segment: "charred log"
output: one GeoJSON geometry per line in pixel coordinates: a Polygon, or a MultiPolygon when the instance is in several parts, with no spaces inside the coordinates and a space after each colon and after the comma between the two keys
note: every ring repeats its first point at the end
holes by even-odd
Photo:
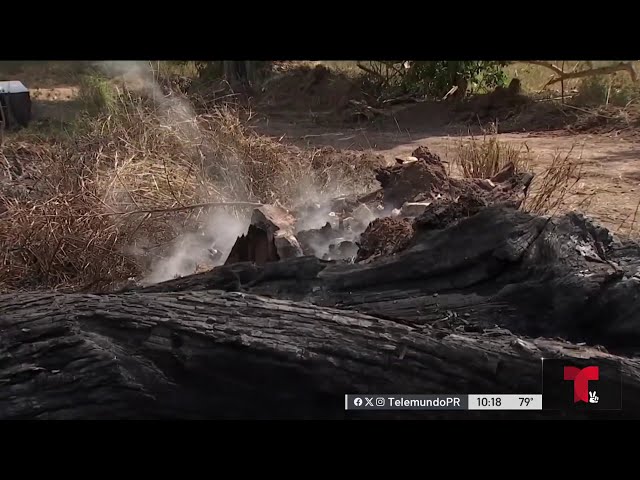
{"type": "MultiPolygon", "coordinates": [[[[640,284],[640,247],[637,242],[617,239],[605,230],[577,213],[554,218],[539,217],[509,207],[495,206],[484,208],[476,214],[459,220],[434,222],[422,226],[416,221],[414,234],[407,249],[390,256],[378,258],[366,264],[348,264],[341,262],[323,262],[310,256],[270,264],[271,274],[255,273],[249,282],[241,282],[246,292],[312,302],[321,305],[354,310],[415,325],[426,325],[443,319],[464,320],[482,328],[492,328],[498,325],[523,335],[552,337],[559,336],[578,342],[603,345],[612,349],[633,349],[640,344],[640,298],[636,295],[640,284]],[[295,273],[305,269],[306,275],[295,273]]],[[[183,278],[150,287],[155,289],[176,290],[183,278]]],[[[214,277],[219,269],[205,274],[214,277]]]]}
{"type": "Polygon", "coordinates": [[[247,234],[238,238],[224,264],[229,264],[241,262],[253,262],[259,265],[287,258],[302,256],[303,252],[293,232],[296,219],[283,209],[272,205],[265,205],[254,210],[247,234]]]}
{"type": "MultiPolygon", "coordinates": [[[[595,357],[622,364],[625,412],[614,416],[630,416],[640,408],[640,360],[632,358],[640,341],[640,244],[616,237],[579,214],[543,218],[518,210],[532,178],[510,166],[491,179],[454,180],[445,176],[440,160],[417,149],[414,160],[388,168],[382,176],[383,189],[370,199],[392,205],[425,204],[414,220],[390,218],[373,221],[363,236],[368,262],[329,261],[305,254],[317,231],[306,234],[304,252],[294,235],[294,217],[284,210],[266,205],[255,212],[248,233],[237,241],[225,265],[204,273],[108,295],[22,293],[0,296],[0,418],[352,418],[344,409],[344,393],[540,393],[540,357],[595,357]],[[375,233],[387,238],[387,222],[403,233],[392,242],[375,240],[375,233]],[[414,173],[423,186],[416,197],[411,178],[414,173]]],[[[375,413],[374,418],[433,418],[426,412],[375,413]]],[[[363,219],[378,207],[360,203],[363,219]]],[[[333,226],[320,231],[337,241],[333,226]]],[[[532,417],[552,415],[545,412],[526,414],[532,417]]],[[[522,416],[507,412],[495,416],[522,416]]]]}
{"type": "MultiPolygon", "coordinates": [[[[33,293],[0,296],[0,349],[3,360],[0,366],[0,419],[233,418],[344,418],[363,417],[344,410],[344,393],[540,393],[540,357],[593,357],[622,363],[625,413],[615,412],[610,416],[629,416],[640,407],[640,361],[615,357],[596,349],[543,339],[522,339],[506,331],[474,333],[441,328],[410,326],[361,314],[239,293],[205,292],[134,292],[118,295],[39,294],[33,293]]],[[[372,412],[372,418],[426,418],[460,416],[460,412],[372,412]]],[[[495,414],[483,412],[474,416],[539,417],[559,416],[548,412],[503,412],[495,414]]]]}

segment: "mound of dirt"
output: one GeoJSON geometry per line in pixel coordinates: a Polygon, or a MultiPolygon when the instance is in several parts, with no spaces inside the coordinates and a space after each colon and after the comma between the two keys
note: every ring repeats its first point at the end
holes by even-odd
{"type": "Polygon", "coordinates": [[[439,195],[445,194],[449,182],[444,166],[439,156],[430,152],[427,147],[420,147],[411,154],[415,161],[401,161],[393,167],[380,168],[376,170],[376,178],[380,183],[384,193],[383,198],[384,206],[388,208],[399,208],[406,202],[419,202],[430,197],[435,199],[439,195]]]}
{"type": "Polygon", "coordinates": [[[357,262],[369,261],[380,256],[387,256],[402,251],[409,245],[414,233],[412,223],[409,219],[401,218],[385,217],[374,220],[361,235],[360,240],[360,247],[356,259],[357,262]]]}
{"type": "Polygon", "coordinates": [[[522,200],[528,186],[532,179],[531,174],[516,174],[514,164],[509,164],[500,172],[490,179],[457,179],[449,177],[439,156],[430,152],[427,147],[422,146],[414,151],[411,158],[407,160],[399,160],[397,165],[376,169],[376,178],[382,186],[382,201],[386,210],[399,209],[406,203],[417,202],[457,202],[460,197],[478,198],[484,203],[489,204],[511,202],[517,203],[522,200]]]}
{"type": "Polygon", "coordinates": [[[537,101],[533,100],[515,109],[499,111],[494,121],[499,123],[500,133],[523,132],[521,131],[536,132],[544,132],[560,130],[566,128],[574,123],[578,117],[576,110],[553,101],[537,101]]]}
{"type": "Polygon", "coordinates": [[[367,192],[375,187],[375,180],[371,177],[371,172],[387,164],[384,155],[366,151],[340,150],[330,147],[323,147],[314,153],[312,161],[313,169],[324,183],[340,182],[340,189],[352,192],[367,192]],[[349,185],[348,178],[357,181],[357,185],[349,185]]]}
{"type": "Polygon", "coordinates": [[[471,124],[498,124],[501,133],[526,132],[544,132],[564,130],[579,134],[606,134],[617,132],[636,138],[640,125],[640,110],[613,106],[585,107],[581,105],[573,105],[570,100],[564,104],[558,101],[531,98],[522,95],[510,96],[504,94],[496,100],[495,95],[475,97],[468,102],[461,103],[457,108],[458,112],[453,121],[471,124]]]}
{"type": "Polygon", "coordinates": [[[504,121],[516,115],[530,107],[534,102],[531,98],[520,93],[518,88],[498,88],[494,91],[486,94],[479,94],[470,96],[464,99],[430,100],[407,106],[394,113],[393,119],[389,121],[391,126],[396,123],[403,129],[421,128],[419,129],[438,128],[453,124],[457,126],[461,124],[476,127],[480,124],[498,121],[504,121]]]}
{"type": "Polygon", "coordinates": [[[313,67],[305,66],[297,66],[277,74],[263,86],[263,93],[258,101],[260,107],[276,107],[280,109],[303,112],[316,111],[327,111],[336,112],[345,109],[349,104],[349,100],[362,98],[362,94],[358,85],[355,81],[346,75],[329,69],[321,65],[313,67]]]}
{"type": "Polygon", "coordinates": [[[576,115],[574,121],[569,127],[570,131],[574,133],[589,134],[608,134],[614,132],[619,132],[631,137],[637,138],[640,130],[640,108],[632,106],[628,108],[624,108],[615,106],[608,106],[582,111],[580,115],[576,115]]]}
{"type": "Polygon", "coordinates": [[[554,101],[543,101],[518,93],[509,93],[509,90],[500,89],[496,92],[471,96],[464,100],[456,102],[448,101],[426,101],[407,106],[395,112],[392,119],[387,120],[389,128],[398,126],[403,130],[419,130],[444,128],[453,132],[481,132],[491,125],[498,125],[501,133],[528,131],[529,132],[544,132],[564,129],[575,124],[580,115],[578,110],[554,101]]]}
{"type": "Polygon", "coordinates": [[[532,104],[533,100],[529,97],[520,93],[516,90],[512,90],[503,88],[497,88],[493,91],[486,94],[480,94],[472,96],[462,102],[455,104],[454,111],[459,113],[461,118],[470,117],[478,118],[482,119],[488,117],[503,117],[514,111],[525,107],[532,104]]]}

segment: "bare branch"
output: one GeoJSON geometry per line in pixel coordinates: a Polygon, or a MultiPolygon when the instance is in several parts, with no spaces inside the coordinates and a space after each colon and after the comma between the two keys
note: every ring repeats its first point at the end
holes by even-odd
{"type": "Polygon", "coordinates": [[[566,80],[571,79],[582,78],[590,76],[612,74],[621,71],[627,71],[629,74],[633,82],[637,82],[637,74],[631,62],[621,62],[619,64],[579,71],[566,73],[558,77],[552,79],[545,85],[547,86],[566,80]]]}
{"type": "MultiPolygon", "coordinates": [[[[211,202],[174,207],[165,208],[145,209],[122,212],[117,211],[111,212],[93,214],[77,215],[79,217],[94,217],[123,216],[139,214],[144,214],[165,213],[190,210],[202,208],[232,206],[239,207],[248,207],[257,208],[263,206],[264,204],[256,202],[236,201],[238,202],[211,202]]],[[[44,217],[57,216],[55,215],[41,215],[44,217]]]]}
{"type": "Polygon", "coordinates": [[[382,80],[383,81],[385,81],[385,78],[379,73],[359,63],[357,63],[358,68],[382,80]]]}
{"type": "Polygon", "coordinates": [[[578,71],[565,72],[560,68],[550,62],[542,61],[524,61],[524,63],[541,66],[551,70],[557,75],[552,78],[542,87],[545,88],[556,83],[571,79],[582,78],[590,76],[611,74],[621,71],[627,71],[634,82],[637,82],[637,75],[632,62],[621,62],[617,64],[578,71]]]}
{"type": "Polygon", "coordinates": [[[558,67],[549,62],[541,61],[526,61],[522,63],[525,63],[535,65],[542,66],[551,70],[555,73],[560,76],[564,75],[564,73],[561,68],[558,67]]]}

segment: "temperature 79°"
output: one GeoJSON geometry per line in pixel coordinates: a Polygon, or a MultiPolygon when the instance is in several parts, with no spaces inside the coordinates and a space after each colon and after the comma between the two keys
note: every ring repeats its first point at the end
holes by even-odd
{"type": "Polygon", "coordinates": [[[530,405],[534,400],[534,398],[532,397],[519,397],[520,405],[520,407],[529,407],[530,405]]]}

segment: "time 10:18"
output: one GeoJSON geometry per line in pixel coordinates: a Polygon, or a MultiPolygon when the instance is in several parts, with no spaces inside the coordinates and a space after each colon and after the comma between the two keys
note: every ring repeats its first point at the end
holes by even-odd
{"type": "Polygon", "coordinates": [[[481,407],[500,407],[501,405],[501,398],[497,397],[480,397],[476,400],[478,401],[478,406],[481,407]]]}

